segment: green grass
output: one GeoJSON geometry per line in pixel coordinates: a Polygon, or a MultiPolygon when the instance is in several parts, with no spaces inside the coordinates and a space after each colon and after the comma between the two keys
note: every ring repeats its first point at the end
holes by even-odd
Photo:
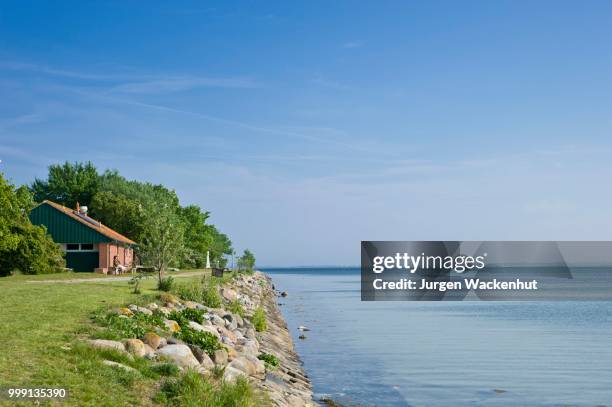
{"type": "Polygon", "coordinates": [[[262,332],[266,330],[267,328],[267,324],[264,310],[260,305],[255,311],[251,320],[257,332],[262,332]]]}
{"type": "MultiPolygon", "coordinates": [[[[60,404],[75,406],[111,406],[154,405],[153,397],[156,392],[156,384],[164,374],[172,374],[172,367],[154,365],[142,359],[130,360],[123,355],[111,352],[103,352],[79,345],[75,338],[87,338],[93,335],[100,336],[103,329],[92,322],[91,316],[97,311],[126,304],[148,302],[160,293],[156,290],[156,279],[145,279],[141,285],[142,295],[132,294],[127,281],[93,281],[67,284],[60,280],[102,278],[106,277],[87,273],[62,273],[58,274],[30,276],[22,275],[0,278],[0,343],[4,344],[4,349],[0,354],[0,382],[3,386],[36,387],[64,387],[70,392],[69,400],[60,404]],[[99,363],[104,359],[114,360],[135,368],[139,373],[129,373],[99,363]],[[57,283],[28,282],[51,280],[57,283]]],[[[180,279],[182,280],[201,279],[201,275],[180,279]]],[[[19,405],[12,402],[0,401],[0,405],[19,405]]]]}
{"type": "Polygon", "coordinates": [[[156,398],[158,401],[171,406],[184,407],[265,407],[271,404],[265,394],[253,389],[244,378],[240,378],[234,383],[214,383],[213,377],[205,379],[195,371],[188,371],[177,379],[170,379],[164,382],[156,398]]]}

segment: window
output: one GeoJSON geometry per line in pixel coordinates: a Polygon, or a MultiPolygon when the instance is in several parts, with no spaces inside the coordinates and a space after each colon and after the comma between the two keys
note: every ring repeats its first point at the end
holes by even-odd
{"type": "Polygon", "coordinates": [[[84,251],[92,251],[93,249],[94,248],[92,243],[88,243],[90,244],[81,244],[81,250],[84,251]]]}
{"type": "Polygon", "coordinates": [[[78,251],[79,249],[79,244],[66,244],[66,250],[69,251],[78,251]]]}

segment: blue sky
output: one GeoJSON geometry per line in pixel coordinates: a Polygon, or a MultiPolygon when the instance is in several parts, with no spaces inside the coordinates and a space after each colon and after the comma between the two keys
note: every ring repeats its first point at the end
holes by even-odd
{"type": "Polygon", "coordinates": [[[360,240],[491,239],[611,239],[610,193],[612,138],[612,2],[483,1],[459,2],[142,2],[1,2],[0,16],[0,170],[15,183],[26,183],[45,175],[49,163],[91,160],[100,168],[116,168],[127,177],[164,184],[177,190],[184,204],[195,203],[212,212],[212,221],[230,235],[239,251],[248,246],[256,253],[260,265],[358,264],[360,240]]]}

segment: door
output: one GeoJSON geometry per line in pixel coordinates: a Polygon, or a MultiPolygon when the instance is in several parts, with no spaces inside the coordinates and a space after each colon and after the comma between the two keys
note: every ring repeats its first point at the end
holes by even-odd
{"type": "Polygon", "coordinates": [[[72,269],[76,272],[93,272],[95,268],[99,267],[99,253],[91,251],[75,251],[73,252],[66,252],[66,261],[67,267],[72,269]]]}

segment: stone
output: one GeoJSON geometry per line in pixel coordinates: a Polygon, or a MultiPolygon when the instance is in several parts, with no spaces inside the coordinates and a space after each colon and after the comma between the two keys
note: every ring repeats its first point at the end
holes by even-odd
{"type": "Polygon", "coordinates": [[[204,353],[202,360],[199,366],[207,371],[211,370],[214,368],[215,364],[212,360],[208,355],[209,354],[204,353]]]}
{"type": "Polygon", "coordinates": [[[156,349],[160,347],[162,340],[162,338],[158,335],[152,332],[149,332],[145,334],[143,338],[143,342],[155,350],[156,349]]]}
{"type": "Polygon", "coordinates": [[[119,307],[119,312],[122,316],[123,315],[130,317],[134,315],[134,313],[130,309],[125,307],[121,307],[120,309],[119,307]]]}
{"type": "Polygon", "coordinates": [[[245,373],[240,370],[229,366],[224,369],[223,378],[225,382],[231,383],[235,382],[239,377],[244,377],[248,376],[245,373]]]}
{"type": "Polygon", "coordinates": [[[191,329],[202,332],[207,330],[202,325],[194,321],[189,321],[188,325],[191,329]]]}
{"type": "Polygon", "coordinates": [[[228,288],[224,288],[221,290],[221,294],[224,299],[228,301],[235,301],[237,297],[237,296],[236,292],[232,289],[228,288]]]}
{"type": "Polygon", "coordinates": [[[236,349],[242,353],[246,355],[253,356],[257,356],[259,352],[259,346],[256,340],[247,340],[246,344],[236,346],[236,349]]]}
{"type": "Polygon", "coordinates": [[[248,329],[247,329],[245,334],[244,336],[249,339],[255,339],[256,337],[255,330],[251,328],[250,328],[248,329]]]}
{"type": "Polygon", "coordinates": [[[173,333],[179,332],[181,329],[179,325],[176,321],[172,320],[164,320],[163,322],[167,329],[168,330],[173,333]]]}
{"type": "Polygon", "coordinates": [[[125,345],[124,347],[123,343],[117,341],[100,339],[95,339],[93,340],[89,340],[88,342],[92,347],[100,349],[114,349],[123,352],[125,352],[125,345]]]}
{"type": "Polygon", "coordinates": [[[156,310],[160,307],[155,303],[151,303],[147,305],[147,308],[153,311],[154,310],[156,310]]]}
{"type": "Polygon", "coordinates": [[[191,344],[188,344],[189,347],[193,355],[195,356],[199,363],[202,363],[203,359],[204,361],[204,356],[207,356],[204,352],[199,346],[191,344]]]}
{"type": "Polygon", "coordinates": [[[205,306],[201,304],[197,303],[196,304],[196,309],[204,311],[208,310],[209,309],[205,306]]]}
{"type": "Polygon", "coordinates": [[[236,343],[237,339],[236,335],[234,335],[234,333],[224,327],[217,327],[217,329],[221,337],[228,337],[229,339],[232,343],[236,343]]]}
{"type": "Polygon", "coordinates": [[[237,327],[238,327],[242,328],[244,325],[244,321],[242,317],[240,315],[236,314],[235,316],[237,327]]]}
{"type": "Polygon", "coordinates": [[[137,312],[144,313],[142,314],[148,315],[152,315],[153,313],[152,311],[145,307],[137,307],[137,312]]]}
{"type": "Polygon", "coordinates": [[[167,307],[159,307],[158,310],[163,314],[166,316],[167,316],[173,311],[167,307]]]}
{"type": "Polygon", "coordinates": [[[167,343],[168,345],[185,344],[184,342],[179,339],[174,337],[171,337],[167,339],[167,343]]]}
{"type": "Polygon", "coordinates": [[[213,357],[214,364],[224,366],[228,363],[228,354],[226,350],[225,349],[215,350],[213,357]]]}
{"type": "Polygon", "coordinates": [[[129,366],[116,362],[108,360],[105,360],[101,362],[105,365],[121,369],[130,372],[139,374],[139,372],[135,369],[129,366]]]}
{"type": "Polygon", "coordinates": [[[189,309],[197,309],[197,305],[200,305],[195,302],[191,301],[185,301],[184,304],[185,307],[189,309]]]}
{"type": "Polygon", "coordinates": [[[137,312],[138,308],[138,306],[134,304],[129,304],[127,308],[133,312],[137,312]]]}
{"type": "Polygon", "coordinates": [[[124,341],[124,343],[125,349],[130,353],[138,357],[144,357],[146,353],[145,345],[141,340],[137,339],[128,339],[124,341]]]}
{"type": "Polygon", "coordinates": [[[155,350],[150,346],[146,344],[144,344],[145,349],[145,353],[144,358],[149,359],[154,359],[156,356],[155,350]]]}
{"type": "Polygon", "coordinates": [[[226,368],[226,369],[230,368],[234,368],[240,370],[248,376],[256,375],[257,369],[255,365],[248,359],[242,356],[239,356],[230,362],[226,368]]]}
{"type": "Polygon", "coordinates": [[[213,314],[210,319],[210,320],[212,323],[212,324],[223,327],[225,326],[225,322],[226,320],[222,318],[215,314],[213,314]]]}
{"type": "Polygon", "coordinates": [[[179,344],[170,344],[158,350],[158,355],[167,359],[178,365],[179,367],[186,368],[195,368],[201,365],[193,354],[191,350],[187,345],[179,344]]]}
{"type": "Polygon", "coordinates": [[[231,331],[235,330],[237,327],[237,325],[235,321],[230,321],[226,319],[225,322],[225,328],[231,331]]]}

